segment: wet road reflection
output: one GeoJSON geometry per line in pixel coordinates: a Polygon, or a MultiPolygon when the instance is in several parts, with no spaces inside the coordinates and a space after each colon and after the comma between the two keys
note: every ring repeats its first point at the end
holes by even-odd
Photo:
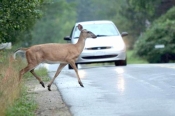
{"type": "Polygon", "coordinates": [[[80,70],[78,71],[80,78],[85,78],[86,76],[86,72],[84,70],[80,70]]]}
{"type": "MultiPolygon", "coordinates": [[[[175,116],[175,64],[154,64],[150,65],[146,64],[144,65],[129,65],[125,67],[115,67],[113,66],[82,68],[79,69],[79,74],[85,87],[83,88],[78,85],[75,73],[73,70],[64,69],[56,80],[55,82],[61,93],[63,97],[63,99],[70,108],[71,113],[75,116],[175,116]]],[[[48,74],[52,77],[55,73],[51,72],[48,74]]]]}
{"type": "Polygon", "coordinates": [[[118,89],[121,93],[122,95],[124,93],[125,87],[125,81],[123,77],[121,76],[119,77],[118,78],[117,87],[118,89]]]}
{"type": "Polygon", "coordinates": [[[115,69],[117,73],[116,77],[117,75],[117,88],[121,95],[123,95],[125,88],[125,84],[124,73],[124,69],[121,67],[115,69]]]}

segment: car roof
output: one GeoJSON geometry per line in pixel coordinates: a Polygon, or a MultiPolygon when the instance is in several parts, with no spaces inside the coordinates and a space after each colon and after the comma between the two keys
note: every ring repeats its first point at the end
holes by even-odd
{"type": "Polygon", "coordinates": [[[99,20],[97,21],[86,21],[82,22],[78,22],[74,25],[77,26],[79,24],[83,24],[81,25],[88,24],[99,24],[104,23],[102,24],[107,23],[114,23],[112,21],[108,20],[99,20]]]}

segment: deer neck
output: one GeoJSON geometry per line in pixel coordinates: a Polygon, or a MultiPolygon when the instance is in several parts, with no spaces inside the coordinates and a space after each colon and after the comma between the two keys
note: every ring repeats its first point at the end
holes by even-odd
{"type": "Polygon", "coordinates": [[[77,47],[79,52],[81,53],[83,51],[85,44],[86,37],[84,37],[84,36],[80,34],[80,36],[78,42],[76,44],[77,47]]]}

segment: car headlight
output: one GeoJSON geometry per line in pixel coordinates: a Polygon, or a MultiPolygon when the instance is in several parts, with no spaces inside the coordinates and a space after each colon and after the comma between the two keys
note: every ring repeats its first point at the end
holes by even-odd
{"type": "Polygon", "coordinates": [[[125,50],[125,48],[126,48],[124,43],[120,43],[116,44],[112,47],[118,50],[125,50]]]}

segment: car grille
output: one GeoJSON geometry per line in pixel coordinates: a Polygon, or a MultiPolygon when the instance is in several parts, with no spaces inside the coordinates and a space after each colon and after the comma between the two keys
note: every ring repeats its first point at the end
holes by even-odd
{"type": "Polygon", "coordinates": [[[118,55],[105,55],[101,56],[91,56],[81,57],[84,59],[96,59],[109,58],[116,57],[118,55]]]}
{"type": "Polygon", "coordinates": [[[99,50],[106,49],[110,49],[112,47],[91,47],[89,48],[84,48],[87,50],[99,50]]]}

